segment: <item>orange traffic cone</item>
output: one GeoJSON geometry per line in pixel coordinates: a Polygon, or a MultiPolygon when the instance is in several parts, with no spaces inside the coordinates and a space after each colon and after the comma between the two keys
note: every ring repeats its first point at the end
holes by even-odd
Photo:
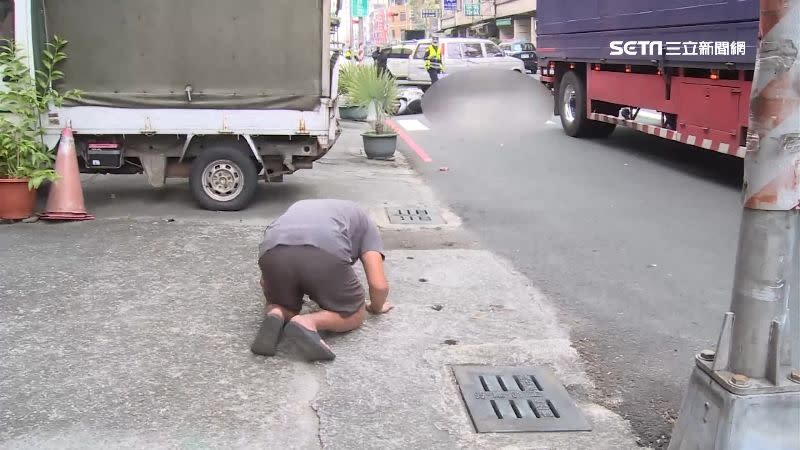
{"type": "Polygon", "coordinates": [[[87,214],[84,204],[84,199],[82,190],[75,143],[72,131],[69,127],[63,130],[56,158],[55,169],[60,178],[52,184],[49,195],[45,213],[41,215],[41,219],[65,221],[74,220],[93,220],[94,216],[87,214]]]}

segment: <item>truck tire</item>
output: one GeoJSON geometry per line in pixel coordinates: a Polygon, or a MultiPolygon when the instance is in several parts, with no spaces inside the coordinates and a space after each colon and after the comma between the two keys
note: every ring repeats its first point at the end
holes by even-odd
{"type": "Polygon", "coordinates": [[[559,83],[559,90],[556,102],[563,128],[566,134],[572,137],[606,137],[612,133],[615,128],[614,124],[589,120],[586,116],[587,108],[585,82],[573,71],[568,71],[559,83]]]}
{"type": "Polygon", "coordinates": [[[207,149],[199,154],[192,164],[189,182],[192,195],[197,204],[204,209],[216,211],[238,211],[248,206],[256,192],[258,181],[258,171],[256,164],[250,156],[240,149],[233,147],[220,147],[207,149]]]}

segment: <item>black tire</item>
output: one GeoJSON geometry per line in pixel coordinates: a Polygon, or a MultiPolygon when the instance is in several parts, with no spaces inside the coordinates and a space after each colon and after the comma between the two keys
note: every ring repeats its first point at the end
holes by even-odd
{"type": "Polygon", "coordinates": [[[589,120],[586,116],[587,111],[585,82],[573,71],[569,71],[564,75],[559,84],[559,92],[555,99],[561,120],[562,126],[566,134],[573,137],[606,137],[614,131],[616,125],[603,122],[589,120]]]}
{"type": "Polygon", "coordinates": [[[252,200],[256,192],[258,183],[258,170],[256,162],[244,150],[233,147],[208,148],[199,154],[192,164],[189,182],[192,195],[197,204],[204,209],[215,211],[236,211],[246,208],[252,200]],[[212,182],[212,174],[217,175],[216,187],[212,182]]]}

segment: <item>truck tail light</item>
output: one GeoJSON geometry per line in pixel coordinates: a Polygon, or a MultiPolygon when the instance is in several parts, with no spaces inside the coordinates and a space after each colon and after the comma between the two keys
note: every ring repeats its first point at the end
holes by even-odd
{"type": "Polygon", "coordinates": [[[631,73],[632,71],[631,65],[626,65],[624,71],[625,69],[625,73],[631,73]]]}
{"type": "Polygon", "coordinates": [[[718,80],[719,78],[719,70],[713,69],[712,71],[711,69],[710,79],[714,80],[718,80]]]}
{"type": "Polygon", "coordinates": [[[601,69],[600,64],[596,64],[593,66],[593,70],[598,71],[602,70],[601,69]]]}
{"type": "Polygon", "coordinates": [[[570,63],[569,66],[570,69],[575,69],[575,65],[574,63],[570,63]]]}

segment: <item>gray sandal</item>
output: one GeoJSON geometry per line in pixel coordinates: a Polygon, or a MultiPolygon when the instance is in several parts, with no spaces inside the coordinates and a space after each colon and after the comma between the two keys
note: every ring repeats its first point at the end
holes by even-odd
{"type": "Polygon", "coordinates": [[[285,322],[282,318],[272,315],[266,315],[257,334],[251,346],[251,350],[254,354],[266,356],[275,356],[278,342],[280,339],[282,330],[285,322]]]}
{"type": "Polygon", "coordinates": [[[323,344],[321,336],[315,331],[309,330],[296,323],[289,321],[284,328],[284,333],[286,337],[293,340],[298,348],[302,356],[308,361],[327,361],[335,359],[335,354],[323,344]]]}

